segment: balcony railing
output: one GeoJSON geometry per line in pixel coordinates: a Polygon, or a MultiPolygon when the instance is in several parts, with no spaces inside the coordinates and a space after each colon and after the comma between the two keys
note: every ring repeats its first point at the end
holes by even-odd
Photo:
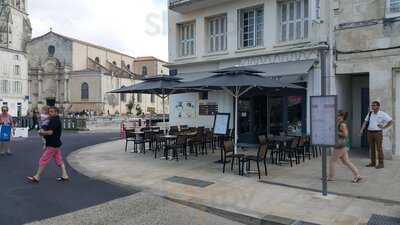
{"type": "Polygon", "coordinates": [[[232,1],[230,0],[169,0],[169,9],[172,10],[183,13],[189,12],[193,10],[208,8],[222,3],[225,2],[232,1]]]}
{"type": "Polygon", "coordinates": [[[169,0],[169,7],[172,8],[170,7],[175,7],[180,5],[189,3],[190,2],[194,0],[169,0]]]}

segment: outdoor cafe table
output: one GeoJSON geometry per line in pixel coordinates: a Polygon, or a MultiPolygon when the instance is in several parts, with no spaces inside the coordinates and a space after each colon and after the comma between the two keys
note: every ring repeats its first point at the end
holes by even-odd
{"type": "MultiPolygon", "coordinates": [[[[287,146],[287,142],[289,142],[296,138],[293,136],[269,136],[267,139],[270,141],[272,141],[274,146],[275,146],[276,150],[281,150],[287,146]]],[[[282,162],[285,162],[286,164],[286,161],[282,161],[277,155],[277,165],[282,165],[282,162]],[[279,160],[279,164],[278,162],[279,160]]]]}
{"type": "MultiPolygon", "coordinates": [[[[167,148],[169,143],[170,144],[177,139],[178,135],[164,135],[160,137],[163,139],[164,139],[165,143],[166,143],[165,148],[167,148]]],[[[190,132],[186,133],[178,134],[180,135],[185,136],[189,139],[187,139],[188,142],[190,138],[196,136],[197,134],[197,132],[190,132]]],[[[161,158],[164,159],[168,160],[168,151],[165,150],[165,154],[164,157],[161,158]]]]}

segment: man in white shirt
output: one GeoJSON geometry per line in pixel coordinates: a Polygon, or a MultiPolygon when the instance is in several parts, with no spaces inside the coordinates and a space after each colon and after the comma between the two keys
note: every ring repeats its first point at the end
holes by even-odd
{"type": "Polygon", "coordinates": [[[376,167],[376,169],[380,169],[384,168],[384,164],[383,143],[383,130],[388,128],[392,126],[393,122],[392,118],[386,113],[380,110],[380,104],[378,101],[374,101],[371,106],[372,110],[366,117],[360,132],[361,136],[367,127],[368,137],[368,141],[370,149],[370,154],[371,162],[366,167],[376,167]],[[376,152],[378,152],[378,159],[379,163],[380,164],[376,165],[376,152]]]}

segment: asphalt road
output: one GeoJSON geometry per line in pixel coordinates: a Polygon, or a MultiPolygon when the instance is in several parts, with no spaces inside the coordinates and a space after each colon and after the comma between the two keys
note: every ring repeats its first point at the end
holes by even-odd
{"type": "MultiPolygon", "coordinates": [[[[80,175],[68,165],[66,165],[71,177],[71,181],[67,183],[59,183],[54,179],[59,175],[59,171],[54,162],[50,163],[39,185],[26,183],[25,177],[33,175],[42,152],[42,140],[34,134],[32,137],[22,140],[16,140],[13,146],[14,155],[9,157],[0,157],[0,225],[10,225],[27,223],[48,218],[57,216],[107,202],[111,200],[127,196],[134,193],[134,192],[80,175]]],[[[118,139],[118,134],[106,133],[87,134],[69,133],[64,132],[62,139],[64,144],[62,148],[64,158],[73,151],[83,147],[118,139]]]]}

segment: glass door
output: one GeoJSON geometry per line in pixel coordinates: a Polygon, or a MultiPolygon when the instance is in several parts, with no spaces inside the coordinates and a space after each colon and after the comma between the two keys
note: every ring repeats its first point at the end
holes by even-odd
{"type": "Polygon", "coordinates": [[[280,96],[278,97],[270,97],[268,103],[269,113],[268,111],[269,119],[269,131],[268,133],[275,135],[280,135],[285,130],[284,127],[284,97],[280,96]]]}

